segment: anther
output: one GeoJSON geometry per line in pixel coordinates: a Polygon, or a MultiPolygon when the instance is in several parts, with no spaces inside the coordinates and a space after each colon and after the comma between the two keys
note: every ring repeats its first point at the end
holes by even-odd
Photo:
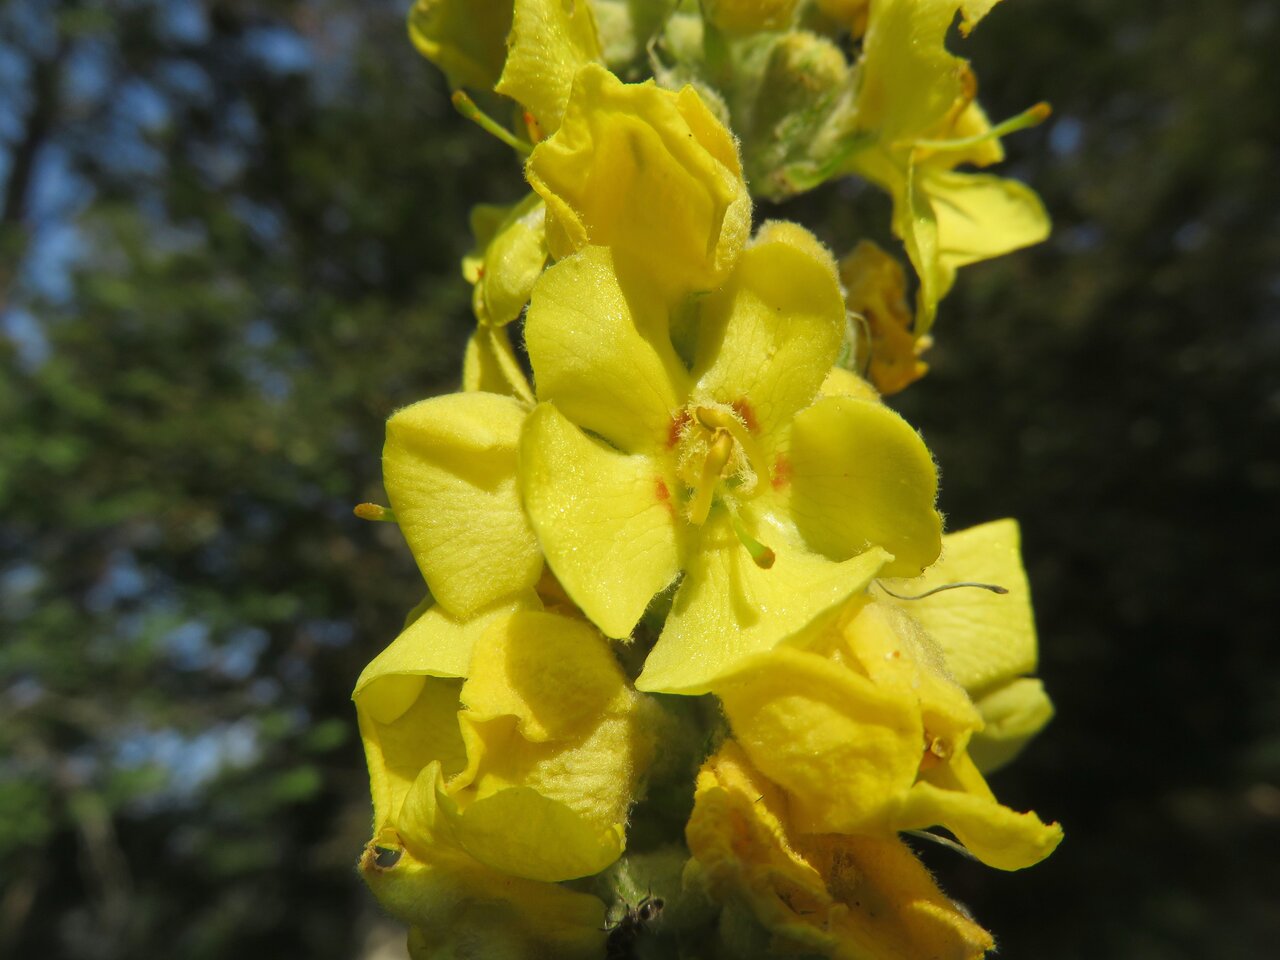
{"type": "Polygon", "coordinates": [[[389,508],[367,502],[356,505],[353,510],[354,515],[360,519],[369,521],[398,522],[394,511],[389,508]]]}

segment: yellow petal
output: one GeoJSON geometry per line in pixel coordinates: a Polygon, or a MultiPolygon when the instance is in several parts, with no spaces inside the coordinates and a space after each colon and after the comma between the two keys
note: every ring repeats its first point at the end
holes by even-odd
{"type": "Polygon", "coordinates": [[[1000,0],[961,0],[960,9],[962,14],[961,31],[963,35],[967,36],[982,18],[983,19],[1000,0]]]}
{"type": "Polygon", "coordinates": [[[928,169],[921,172],[919,188],[927,194],[934,211],[938,233],[938,254],[944,268],[949,270],[1004,254],[1043,241],[1050,232],[1049,219],[1037,194],[1019,181],[990,175],[928,169]]]}
{"type": "Polygon", "coordinates": [[[667,586],[678,572],[677,518],[670,498],[674,483],[650,456],[622,454],[583,433],[550,403],[543,403],[528,416],[520,447],[520,483],[524,503],[550,567],[571,598],[608,637],[628,637],[653,595],[667,586]]]}
{"type": "Polygon", "coordinates": [[[559,127],[575,74],[585,65],[600,60],[601,53],[591,4],[582,0],[515,0],[508,56],[496,88],[498,92],[511,97],[529,109],[545,132],[552,133],[559,127]]]}
{"type": "Polygon", "coordinates": [[[987,865],[1004,870],[1017,870],[1033,865],[1051,854],[1061,841],[1063,834],[1060,825],[1043,823],[1034,813],[1017,813],[987,796],[956,790],[944,789],[922,780],[911,788],[896,816],[896,827],[901,830],[916,829],[936,825],[945,826],[966,848],[987,865]]]}
{"type": "Polygon", "coordinates": [[[714,288],[725,277],[744,245],[750,226],[750,201],[732,136],[713,116],[690,87],[677,94],[660,89],[651,83],[624,85],[604,69],[590,64],[578,72],[562,126],[534,149],[525,171],[531,184],[547,203],[548,241],[552,254],[561,259],[588,245],[610,246],[617,261],[629,263],[672,303],[689,292],[714,288]]]}
{"type": "Polygon", "coordinates": [[[1009,593],[1002,595],[975,588],[950,589],[919,600],[900,600],[886,595],[883,602],[900,607],[916,620],[941,648],[951,676],[975,698],[1022,675],[1036,671],[1037,645],[1029,588],[1021,560],[1018,522],[1005,518],[944,536],[942,557],[917,579],[885,584],[898,594],[915,595],[945,584],[970,581],[1002,586],[1009,593]]]}
{"type": "Polygon", "coordinates": [[[849,396],[861,400],[874,403],[879,401],[879,395],[874,387],[866,380],[855,373],[841,367],[833,367],[828,373],[819,391],[824,396],[849,396]]]}
{"type": "Polygon", "coordinates": [[[529,611],[505,618],[483,637],[476,649],[477,667],[463,689],[462,700],[476,719],[491,719],[502,715],[517,717],[520,735],[530,741],[572,738],[593,727],[618,699],[626,696],[626,681],[608,644],[593,627],[581,621],[546,613],[529,611]]]}
{"type": "Polygon", "coordinates": [[[464,273],[470,265],[471,282],[478,284],[482,302],[483,319],[492,325],[502,326],[516,319],[528,301],[534,284],[540,275],[547,258],[545,235],[545,207],[536,194],[531,193],[522,201],[508,208],[496,208],[504,215],[497,225],[488,222],[493,208],[477,207],[472,213],[472,227],[483,250],[479,258],[474,252],[464,263],[464,273]]]}
{"type": "Polygon", "coordinates": [[[685,874],[703,883],[714,897],[731,905],[736,897],[746,903],[759,922],[774,935],[778,952],[815,953],[843,960],[860,960],[867,957],[901,960],[935,957],[976,960],[992,947],[992,939],[939,890],[926,870],[897,838],[800,834],[791,823],[788,800],[776,786],[755,770],[733,741],[728,741],[698,774],[694,808],[686,833],[694,869],[685,874]]]}
{"type": "Polygon", "coordinates": [[[512,23],[512,0],[418,0],[410,10],[408,22],[410,37],[420,52],[444,71],[452,87],[466,86],[489,90],[496,84],[506,58],[506,38],[512,23]]]}
{"type": "Polygon", "coordinates": [[[757,537],[775,552],[775,561],[768,570],[757,566],[733,530],[727,514],[716,509],[700,532],[698,548],[692,552],[661,636],[646,660],[644,671],[636,681],[637,689],[656,692],[698,694],[706,692],[716,679],[728,673],[753,654],[767,650],[833,616],[842,602],[863,589],[875,577],[888,557],[875,547],[839,564],[787,541],[784,530],[762,523],[757,537]]]}
{"type": "Polygon", "coordinates": [[[366,686],[356,698],[357,714],[368,765],[376,828],[394,825],[408,792],[423,770],[435,763],[452,774],[464,768],[466,758],[458,721],[460,680],[407,675],[390,675],[366,686]]]}
{"type": "Polygon", "coordinates": [[[604,247],[589,247],[551,267],[536,284],[524,332],[539,399],[552,401],[566,417],[628,453],[649,453],[665,447],[673,418],[688,394],[688,375],[671,345],[665,308],[640,281],[624,284],[615,271],[612,253],[604,247]]]}
{"type": "Polygon", "coordinates": [[[505,875],[481,865],[462,850],[436,847],[420,859],[394,832],[376,836],[365,849],[359,872],[388,913],[413,926],[409,940],[410,955],[417,960],[449,960],[466,954],[492,960],[528,960],[548,956],[570,960],[599,960],[604,950],[605,905],[595,897],[554,884],[532,881],[505,875]]]}
{"type": "Polygon", "coordinates": [[[823,397],[795,417],[791,440],[790,513],[810,546],[839,561],[878,545],[894,555],[883,571],[886,576],[915,576],[937,558],[941,541],[941,520],[933,506],[937,487],[936,469],[922,440],[903,419],[883,405],[844,396],[823,397]]]}
{"type": "Polygon", "coordinates": [[[506,329],[482,322],[472,334],[465,348],[462,381],[463,390],[467,392],[481,392],[513,397],[522,404],[532,406],[535,398],[511,345],[506,329]]]}
{"type": "Polygon", "coordinates": [[[875,131],[882,142],[892,147],[921,137],[936,128],[964,93],[960,68],[964,62],[947,51],[943,42],[959,5],[958,0],[876,0],[871,9],[861,62],[857,117],[859,128],[875,131]]]}
{"type": "MultiPolygon", "coordinates": [[[[409,622],[395,640],[367,665],[358,679],[353,695],[357,700],[374,687],[389,683],[393,678],[448,677],[467,677],[475,644],[492,625],[508,617],[516,610],[538,608],[539,601],[531,589],[503,599],[465,619],[455,618],[436,603],[409,622]]],[[[373,706],[370,700],[365,706],[386,722],[393,721],[398,714],[393,707],[394,699],[387,693],[379,693],[378,699],[382,706],[373,706]]],[[[408,689],[414,685],[402,679],[396,685],[408,689]]],[[[410,697],[404,701],[404,708],[412,701],[410,697]]]]}
{"type": "Polygon", "coordinates": [[[621,836],[636,785],[652,763],[656,730],[662,721],[650,700],[628,690],[628,696],[597,719],[589,729],[570,739],[535,742],[520,736],[518,718],[475,719],[469,711],[463,711],[460,724],[468,753],[468,767],[451,778],[447,789],[461,807],[515,787],[532,789],[547,798],[563,804],[581,818],[593,849],[600,843],[611,845],[621,836]]]}
{"type": "Polygon", "coordinates": [[[924,734],[916,702],[910,693],[888,688],[817,654],[782,647],[744,662],[738,671],[715,682],[713,689],[721,701],[735,737],[755,766],[789,793],[796,824],[805,832],[886,833],[895,804],[913,782],[919,767],[924,734]]]}
{"type": "Polygon", "coordinates": [[[1013,760],[1030,739],[1038,733],[1053,717],[1054,708],[1039,679],[1025,677],[1016,679],[987,693],[976,704],[982,716],[984,725],[980,733],[975,734],[969,745],[970,755],[981,770],[990,773],[1013,760]]]}
{"type": "Polygon", "coordinates": [[[384,482],[400,527],[436,601],[456,616],[465,617],[500,598],[535,584],[543,565],[532,531],[520,507],[515,478],[516,446],[526,410],[513,398],[484,393],[461,393],[429,399],[400,410],[388,422],[383,458],[384,482]]]}
{"type": "Polygon", "coordinates": [[[726,284],[703,301],[693,375],[696,379],[695,398],[704,396],[749,412],[748,427],[757,432],[766,451],[773,451],[796,412],[810,403],[837,358],[844,330],[844,306],[832,257],[809,232],[792,224],[766,223],[726,284]]]}
{"type": "Polygon", "coordinates": [[[591,875],[603,870],[620,856],[625,845],[622,824],[614,824],[601,831],[568,805],[527,787],[511,787],[473,802],[463,811],[459,810],[446,795],[439,798],[443,815],[451,820],[452,833],[465,850],[481,863],[505,874],[528,879],[553,882],[591,875]]]}
{"type": "Polygon", "coordinates": [[[595,873],[612,863],[624,849],[627,814],[639,780],[651,764],[654,748],[650,711],[633,692],[619,708],[600,716],[589,730],[570,740],[532,742],[520,736],[517,718],[474,719],[469,711],[460,715],[470,766],[451,780],[437,799],[451,835],[481,861],[505,872],[536,879],[561,880],[595,873]]]}

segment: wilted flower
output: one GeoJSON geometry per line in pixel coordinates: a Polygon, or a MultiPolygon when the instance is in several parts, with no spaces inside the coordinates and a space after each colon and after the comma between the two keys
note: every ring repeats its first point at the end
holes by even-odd
{"type": "Polygon", "coordinates": [[[688,878],[722,903],[741,902],[773,938],[772,948],[780,955],[809,952],[842,960],[917,960],[924,957],[974,960],[993,946],[992,937],[940,891],[928,872],[898,838],[808,832],[794,824],[787,795],[757,770],[738,745],[730,740],[704,765],[697,778],[694,809],[685,834],[693,858],[688,878]]]}

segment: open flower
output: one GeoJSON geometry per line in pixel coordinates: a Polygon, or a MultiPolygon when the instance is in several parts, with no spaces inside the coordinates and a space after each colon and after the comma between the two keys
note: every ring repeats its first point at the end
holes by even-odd
{"type": "Polygon", "coordinates": [[[1045,240],[1049,229],[1048,217],[1034,191],[1015,180],[954,170],[962,162],[985,166],[1003,158],[998,136],[1043,119],[1048,110],[1039,106],[994,129],[975,100],[976,81],[966,61],[946,51],[944,41],[958,9],[962,14],[961,30],[966,35],[998,0],[880,0],[871,4],[860,64],[855,127],[874,138],[867,147],[851,152],[847,168],[881,185],[894,200],[894,232],[902,239],[920,280],[915,331],[918,337],[929,331],[939,302],[951,288],[957,268],[1045,240]]]}
{"type": "Polygon", "coordinates": [[[617,859],[624,849],[627,812],[653,753],[652,707],[627,684],[606,641],[584,621],[538,610],[532,594],[460,623],[433,606],[416,619],[361,675],[354,696],[368,760],[374,803],[374,838],[364,866],[371,885],[393,910],[434,938],[445,937],[462,910],[478,914],[495,905],[511,935],[572,942],[599,951],[600,902],[550,886],[555,881],[595,874],[617,859]],[[546,928],[548,908],[553,919],[567,913],[570,918],[546,928]]]}
{"type": "Polygon", "coordinates": [[[654,595],[684,574],[661,636],[636,686],[643,690],[704,693],[709,681],[751,653],[770,648],[833,611],[878,574],[914,577],[937,557],[940,540],[935,470],[921,439],[901,418],[877,402],[847,395],[817,396],[841,346],[845,314],[833,261],[811,234],[791,224],[764,227],[723,286],[693,303],[686,321],[693,364],[687,368],[671,343],[669,307],[642,278],[618,268],[608,248],[589,247],[549,268],[535,288],[525,331],[540,403],[529,416],[521,435],[519,471],[522,500],[547,561],[574,602],[610,637],[627,637],[654,595]]]}
{"type": "Polygon", "coordinates": [[[719,903],[742,902],[774,938],[773,953],[817,953],[839,960],[945,958],[968,960],[980,957],[993,946],[992,938],[939,890],[927,871],[898,838],[806,833],[792,821],[787,795],[758,771],[736,743],[729,741],[703,767],[697,778],[694,809],[685,832],[692,858],[689,874],[719,903]]]}

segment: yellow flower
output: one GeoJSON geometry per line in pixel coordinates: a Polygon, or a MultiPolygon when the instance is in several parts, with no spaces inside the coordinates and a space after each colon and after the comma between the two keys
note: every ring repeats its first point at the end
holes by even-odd
{"type": "Polygon", "coordinates": [[[430,609],[364,670],[354,694],[369,761],[377,827],[392,826],[408,844],[453,843],[490,868],[531,879],[558,880],[598,873],[623,850],[626,813],[652,749],[646,721],[647,701],[628,686],[606,641],[584,621],[536,610],[537,600],[524,598],[460,624],[430,609]],[[457,670],[467,644],[471,649],[463,684],[444,675],[457,670]]]}
{"type": "Polygon", "coordinates": [[[720,902],[742,901],[774,938],[774,953],[814,952],[840,960],[917,960],[924,957],[963,960],[980,957],[993,946],[992,938],[939,890],[927,871],[897,838],[806,833],[793,822],[786,794],[763,776],[732,740],[703,766],[697,778],[694,808],[685,834],[693,859],[689,874],[720,902]]]}
{"type": "Polygon", "coordinates": [[[1019,524],[1006,518],[945,536],[942,557],[917,580],[908,583],[886,582],[896,594],[917,595],[948,583],[973,582],[1001,585],[1008,593],[999,595],[980,589],[947,590],[919,600],[903,601],[885,594],[883,602],[904,609],[942,651],[948,674],[971,696],[985,723],[970,743],[970,752],[980,768],[989,771],[1007,762],[1053,717],[1053,708],[1040,681],[1032,676],[1037,669],[1038,651],[1028,583],[1021,563],[1019,524]]]}
{"type": "Polygon", "coordinates": [[[742,662],[737,670],[714,683],[736,738],[758,768],[788,792],[796,825],[807,833],[834,832],[889,836],[898,831],[939,825],[948,828],[978,859],[1001,869],[1020,869],[1047,857],[1061,839],[1061,828],[999,805],[967,751],[971,735],[982,726],[981,716],[961,687],[947,677],[945,655],[913,619],[899,607],[863,598],[853,604],[845,621],[807,649],[779,648],[742,662]]]}
{"type": "Polygon", "coordinates": [[[653,82],[625,85],[603,68],[591,64],[578,71],[561,128],[535,148],[525,170],[530,183],[546,203],[547,240],[552,256],[561,259],[589,245],[611,247],[616,262],[644,275],[645,281],[672,299],[719,285],[732,267],[750,231],[751,207],[734,140],[689,86],[676,93],[658,88],[653,82]]]}
{"type": "Polygon", "coordinates": [[[374,805],[374,848],[394,851],[382,857],[397,861],[383,870],[376,852],[366,855],[365,872],[373,889],[397,915],[439,939],[461,918],[495,908],[516,936],[564,938],[600,949],[600,902],[550,886],[553,882],[597,873],[615,861],[625,847],[625,822],[637,785],[653,757],[653,706],[627,684],[606,641],[584,621],[541,611],[533,592],[461,622],[434,606],[425,611],[362,673],[354,695],[368,762],[374,805]]]}
{"type": "Polygon", "coordinates": [[[817,395],[842,345],[844,309],[832,259],[811,234],[791,224],[768,224],[741,258],[726,283],[682,312],[692,364],[687,368],[671,343],[668,304],[640,277],[619,267],[608,249],[591,246],[549,268],[535,287],[525,334],[541,404],[529,415],[521,437],[519,472],[523,502],[548,563],[574,602],[610,637],[627,637],[654,596],[685,571],[663,631],[636,686],[656,692],[699,692],[744,656],[771,647],[834,611],[876,575],[915,576],[936,558],[940,541],[935,469],[920,438],[903,420],[878,402],[848,395],[817,395]]]}
{"type": "Polygon", "coordinates": [[[894,202],[893,228],[904,244],[920,279],[916,335],[923,335],[932,324],[937,304],[952,286],[957,268],[1044,240],[1049,230],[1048,218],[1035,192],[1017,181],[992,176],[955,172],[956,165],[966,162],[984,166],[1003,158],[997,135],[1043,119],[1045,109],[1039,106],[999,128],[992,128],[974,100],[977,84],[966,62],[945,50],[944,39],[958,9],[963,14],[961,29],[966,35],[998,0],[878,0],[872,5],[859,70],[856,128],[874,135],[874,145],[851,154],[848,168],[876,182],[889,192],[894,202]]]}
{"type": "Polygon", "coordinates": [[[443,70],[451,86],[493,91],[511,97],[529,111],[529,127],[551,132],[558,127],[575,73],[585,64],[600,60],[601,51],[591,4],[582,0],[416,0],[408,19],[410,37],[420,52],[443,70]]]}

